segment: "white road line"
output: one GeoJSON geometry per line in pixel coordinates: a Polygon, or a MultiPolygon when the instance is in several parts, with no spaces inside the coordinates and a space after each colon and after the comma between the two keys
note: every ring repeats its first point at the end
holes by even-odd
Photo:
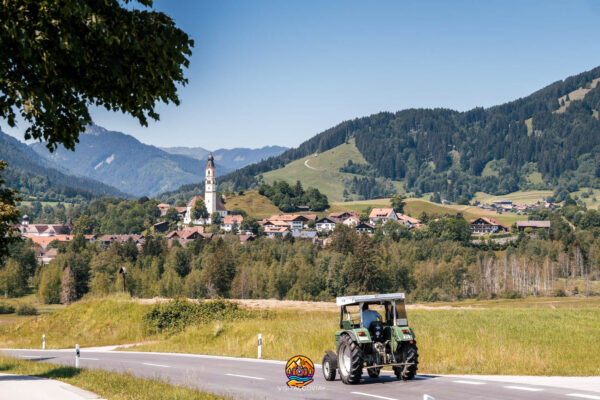
{"type": "Polygon", "coordinates": [[[591,395],[575,393],[573,393],[565,395],[567,396],[580,398],[596,400],[600,400],[600,396],[591,395]]]}
{"type": "Polygon", "coordinates": [[[100,359],[94,358],[90,358],[80,357],[81,360],[92,360],[97,361],[100,359]]]}
{"type": "Polygon", "coordinates": [[[252,379],[263,380],[266,378],[250,376],[243,375],[231,374],[228,373],[224,375],[244,378],[252,379]]]}
{"type": "Polygon", "coordinates": [[[539,391],[543,391],[543,389],[539,388],[526,387],[520,386],[514,386],[510,385],[508,386],[504,386],[504,388],[511,389],[519,390],[536,392],[539,391]]]}
{"type": "Polygon", "coordinates": [[[141,363],[144,365],[160,367],[166,368],[170,368],[170,366],[158,364],[148,363],[141,363]]]}
{"type": "Polygon", "coordinates": [[[360,392],[351,392],[351,394],[354,394],[366,396],[380,399],[389,400],[398,400],[398,399],[387,397],[376,395],[360,392]]]}
{"type": "Polygon", "coordinates": [[[461,380],[455,380],[454,383],[468,384],[475,385],[483,385],[486,383],[484,382],[473,381],[461,380]]]}
{"type": "Polygon", "coordinates": [[[45,356],[28,356],[20,355],[21,358],[42,358],[45,356]]]}

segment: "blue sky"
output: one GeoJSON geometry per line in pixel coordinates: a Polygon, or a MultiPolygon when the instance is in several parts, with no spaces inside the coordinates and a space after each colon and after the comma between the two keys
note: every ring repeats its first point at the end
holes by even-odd
{"type": "MultiPolygon", "coordinates": [[[[490,106],[522,97],[555,81],[600,66],[600,1],[591,0],[573,1],[309,1],[182,1],[155,0],[154,8],[170,15],[196,42],[188,74],[189,84],[180,90],[181,106],[158,106],[161,120],[145,128],[128,116],[95,109],[92,116],[99,125],[131,134],[143,142],[160,146],[201,146],[209,149],[271,145],[294,146],[341,121],[382,111],[394,111],[414,107],[446,107],[465,111],[476,106],[490,106]]],[[[9,131],[22,139],[20,129],[9,131]]]]}

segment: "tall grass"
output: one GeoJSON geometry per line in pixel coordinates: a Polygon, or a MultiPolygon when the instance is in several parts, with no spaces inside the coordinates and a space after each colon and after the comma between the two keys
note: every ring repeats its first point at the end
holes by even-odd
{"type": "MultiPolygon", "coordinates": [[[[409,323],[416,333],[419,348],[421,373],[563,375],[600,375],[600,298],[585,299],[577,298],[529,298],[520,300],[496,300],[435,304],[427,307],[417,306],[409,309],[409,323]]],[[[334,349],[334,336],[339,316],[338,312],[304,310],[300,311],[275,309],[266,314],[252,313],[253,317],[236,320],[222,320],[201,324],[193,324],[180,331],[150,335],[141,319],[153,306],[139,304],[125,296],[86,300],[50,314],[0,327],[0,347],[17,347],[40,348],[42,332],[46,334],[48,348],[72,348],[76,342],[83,346],[149,342],[130,350],[195,353],[247,357],[256,357],[258,333],[263,335],[263,358],[285,360],[296,354],[305,354],[319,363],[326,349],[334,349]]]]}
{"type": "MultiPolygon", "coordinates": [[[[545,308],[533,307],[511,308],[506,307],[494,309],[450,309],[414,310],[409,312],[409,321],[416,333],[420,356],[420,373],[475,374],[576,375],[600,375],[600,309],[593,307],[563,308],[545,308]]],[[[259,320],[246,320],[229,323],[217,323],[192,327],[163,341],[133,348],[131,350],[186,352],[247,357],[256,357],[258,332],[263,334],[263,358],[285,360],[296,354],[307,355],[316,362],[320,362],[326,348],[335,350],[333,334],[337,328],[338,314],[330,312],[309,312],[295,313],[280,310],[273,319],[259,320]]]]}
{"type": "Polygon", "coordinates": [[[151,307],[139,304],[123,294],[104,298],[94,298],[81,301],[73,305],[50,314],[25,319],[21,321],[0,326],[0,347],[12,347],[39,348],[41,344],[41,335],[46,334],[46,345],[48,349],[67,348],[74,347],[76,343],[82,346],[94,346],[133,343],[149,339],[142,325],[142,317],[151,307]]]}
{"type": "Polygon", "coordinates": [[[98,394],[103,398],[107,398],[123,400],[160,400],[164,399],[183,400],[211,400],[224,399],[222,397],[172,385],[152,380],[136,378],[130,375],[107,372],[100,370],[79,369],[51,364],[0,357],[0,373],[26,375],[59,380],[98,394]]]}

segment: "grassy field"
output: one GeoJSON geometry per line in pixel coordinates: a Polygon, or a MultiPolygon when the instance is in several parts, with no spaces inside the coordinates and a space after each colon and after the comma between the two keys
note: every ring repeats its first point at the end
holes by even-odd
{"type": "MultiPolygon", "coordinates": [[[[351,139],[349,143],[343,144],[325,152],[308,156],[294,161],[282,168],[263,174],[264,181],[270,183],[275,180],[284,180],[292,184],[299,180],[301,181],[304,187],[315,187],[328,196],[329,201],[343,201],[343,192],[346,187],[344,184],[344,179],[351,179],[358,175],[340,172],[339,169],[345,165],[350,159],[355,163],[368,164],[351,139]]],[[[399,192],[403,191],[402,185],[399,181],[395,183],[396,188],[399,192]]]]}
{"type": "Polygon", "coordinates": [[[147,305],[143,305],[133,301],[127,296],[113,296],[108,298],[83,300],[74,305],[49,314],[30,317],[17,317],[15,323],[0,325],[0,347],[12,347],[39,348],[41,344],[41,335],[46,334],[46,345],[48,349],[70,348],[77,344],[81,346],[94,346],[133,343],[151,339],[144,332],[141,318],[151,307],[147,305]]]}
{"type": "MultiPolygon", "coordinates": [[[[0,298],[0,304],[9,304],[16,308],[20,304],[26,304],[33,305],[38,311],[40,315],[46,314],[55,311],[64,307],[65,306],[53,304],[52,305],[40,303],[35,294],[29,294],[31,295],[24,296],[17,299],[13,298],[0,298]]],[[[21,316],[14,314],[0,314],[0,326],[11,323],[30,319],[33,317],[27,316],[21,316]]]]}
{"type": "MultiPolygon", "coordinates": [[[[430,215],[456,214],[460,212],[468,220],[483,216],[488,217],[492,217],[505,224],[511,225],[518,220],[526,220],[527,216],[509,213],[499,214],[494,211],[484,210],[474,206],[456,205],[444,205],[431,202],[422,199],[408,198],[406,200],[405,213],[413,217],[417,218],[424,212],[430,215]]],[[[389,199],[372,200],[347,202],[340,202],[332,203],[332,210],[339,211],[343,210],[362,211],[370,207],[376,208],[379,207],[390,207],[390,203],[389,199]]]]}
{"type": "Polygon", "coordinates": [[[542,201],[554,193],[550,190],[532,190],[530,191],[519,191],[500,196],[493,195],[482,192],[477,192],[474,197],[473,201],[477,200],[481,203],[486,204],[490,204],[495,201],[502,200],[510,200],[514,203],[523,204],[530,204],[542,201]]]}
{"type": "Polygon", "coordinates": [[[162,399],[185,400],[215,400],[224,398],[215,395],[203,393],[194,390],[171,385],[156,381],[137,378],[127,375],[96,370],[78,369],[52,364],[18,360],[10,358],[0,357],[0,373],[36,376],[37,377],[59,380],[98,394],[101,398],[124,400],[158,400],[162,399]]]}
{"type": "MultiPolygon", "coordinates": [[[[409,310],[410,323],[416,333],[420,351],[420,373],[473,374],[586,375],[599,375],[600,353],[595,350],[600,346],[600,301],[596,299],[587,301],[567,301],[561,306],[562,300],[553,299],[548,301],[516,300],[508,301],[470,302],[409,310]]],[[[297,353],[305,354],[315,360],[321,360],[324,350],[334,348],[333,333],[337,328],[338,312],[301,312],[279,311],[275,318],[266,320],[249,320],[232,323],[214,323],[204,327],[193,327],[164,341],[133,348],[137,350],[205,353],[249,357],[256,357],[256,338],[258,333],[263,333],[263,354],[265,358],[284,360],[297,353]]]]}
{"type": "Polygon", "coordinates": [[[247,214],[257,218],[265,218],[275,214],[279,214],[282,212],[266,197],[261,195],[256,191],[247,191],[242,196],[236,195],[227,199],[227,208],[230,210],[237,208],[244,210],[247,214]]]}
{"type": "MultiPolygon", "coordinates": [[[[473,300],[454,303],[439,303],[410,306],[409,321],[416,333],[421,355],[420,373],[526,374],[531,375],[599,375],[600,355],[600,298],[571,298],[477,301],[473,300]]],[[[284,360],[297,353],[304,354],[320,362],[324,350],[334,347],[333,334],[337,326],[339,315],[334,307],[314,307],[306,302],[281,303],[281,308],[273,307],[269,317],[229,322],[215,322],[204,325],[190,326],[175,335],[147,336],[140,318],[152,306],[140,303],[123,296],[83,301],[56,312],[0,328],[0,347],[39,347],[41,334],[46,333],[48,348],[71,347],[76,343],[85,346],[147,342],[130,350],[184,352],[249,357],[255,357],[257,334],[263,333],[263,357],[272,359],[284,360]]]]}
{"type": "Polygon", "coordinates": [[[571,194],[571,196],[578,196],[579,200],[583,201],[588,209],[593,209],[597,210],[600,206],[600,189],[583,188],[578,191],[571,194]]]}

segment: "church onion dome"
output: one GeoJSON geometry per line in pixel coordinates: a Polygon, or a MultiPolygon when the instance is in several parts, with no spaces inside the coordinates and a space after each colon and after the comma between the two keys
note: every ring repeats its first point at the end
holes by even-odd
{"type": "Polygon", "coordinates": [[[211,152],[208,157],[208,160],[206,168],[215,168],[214,162],[214,158],[211,152]]]}

